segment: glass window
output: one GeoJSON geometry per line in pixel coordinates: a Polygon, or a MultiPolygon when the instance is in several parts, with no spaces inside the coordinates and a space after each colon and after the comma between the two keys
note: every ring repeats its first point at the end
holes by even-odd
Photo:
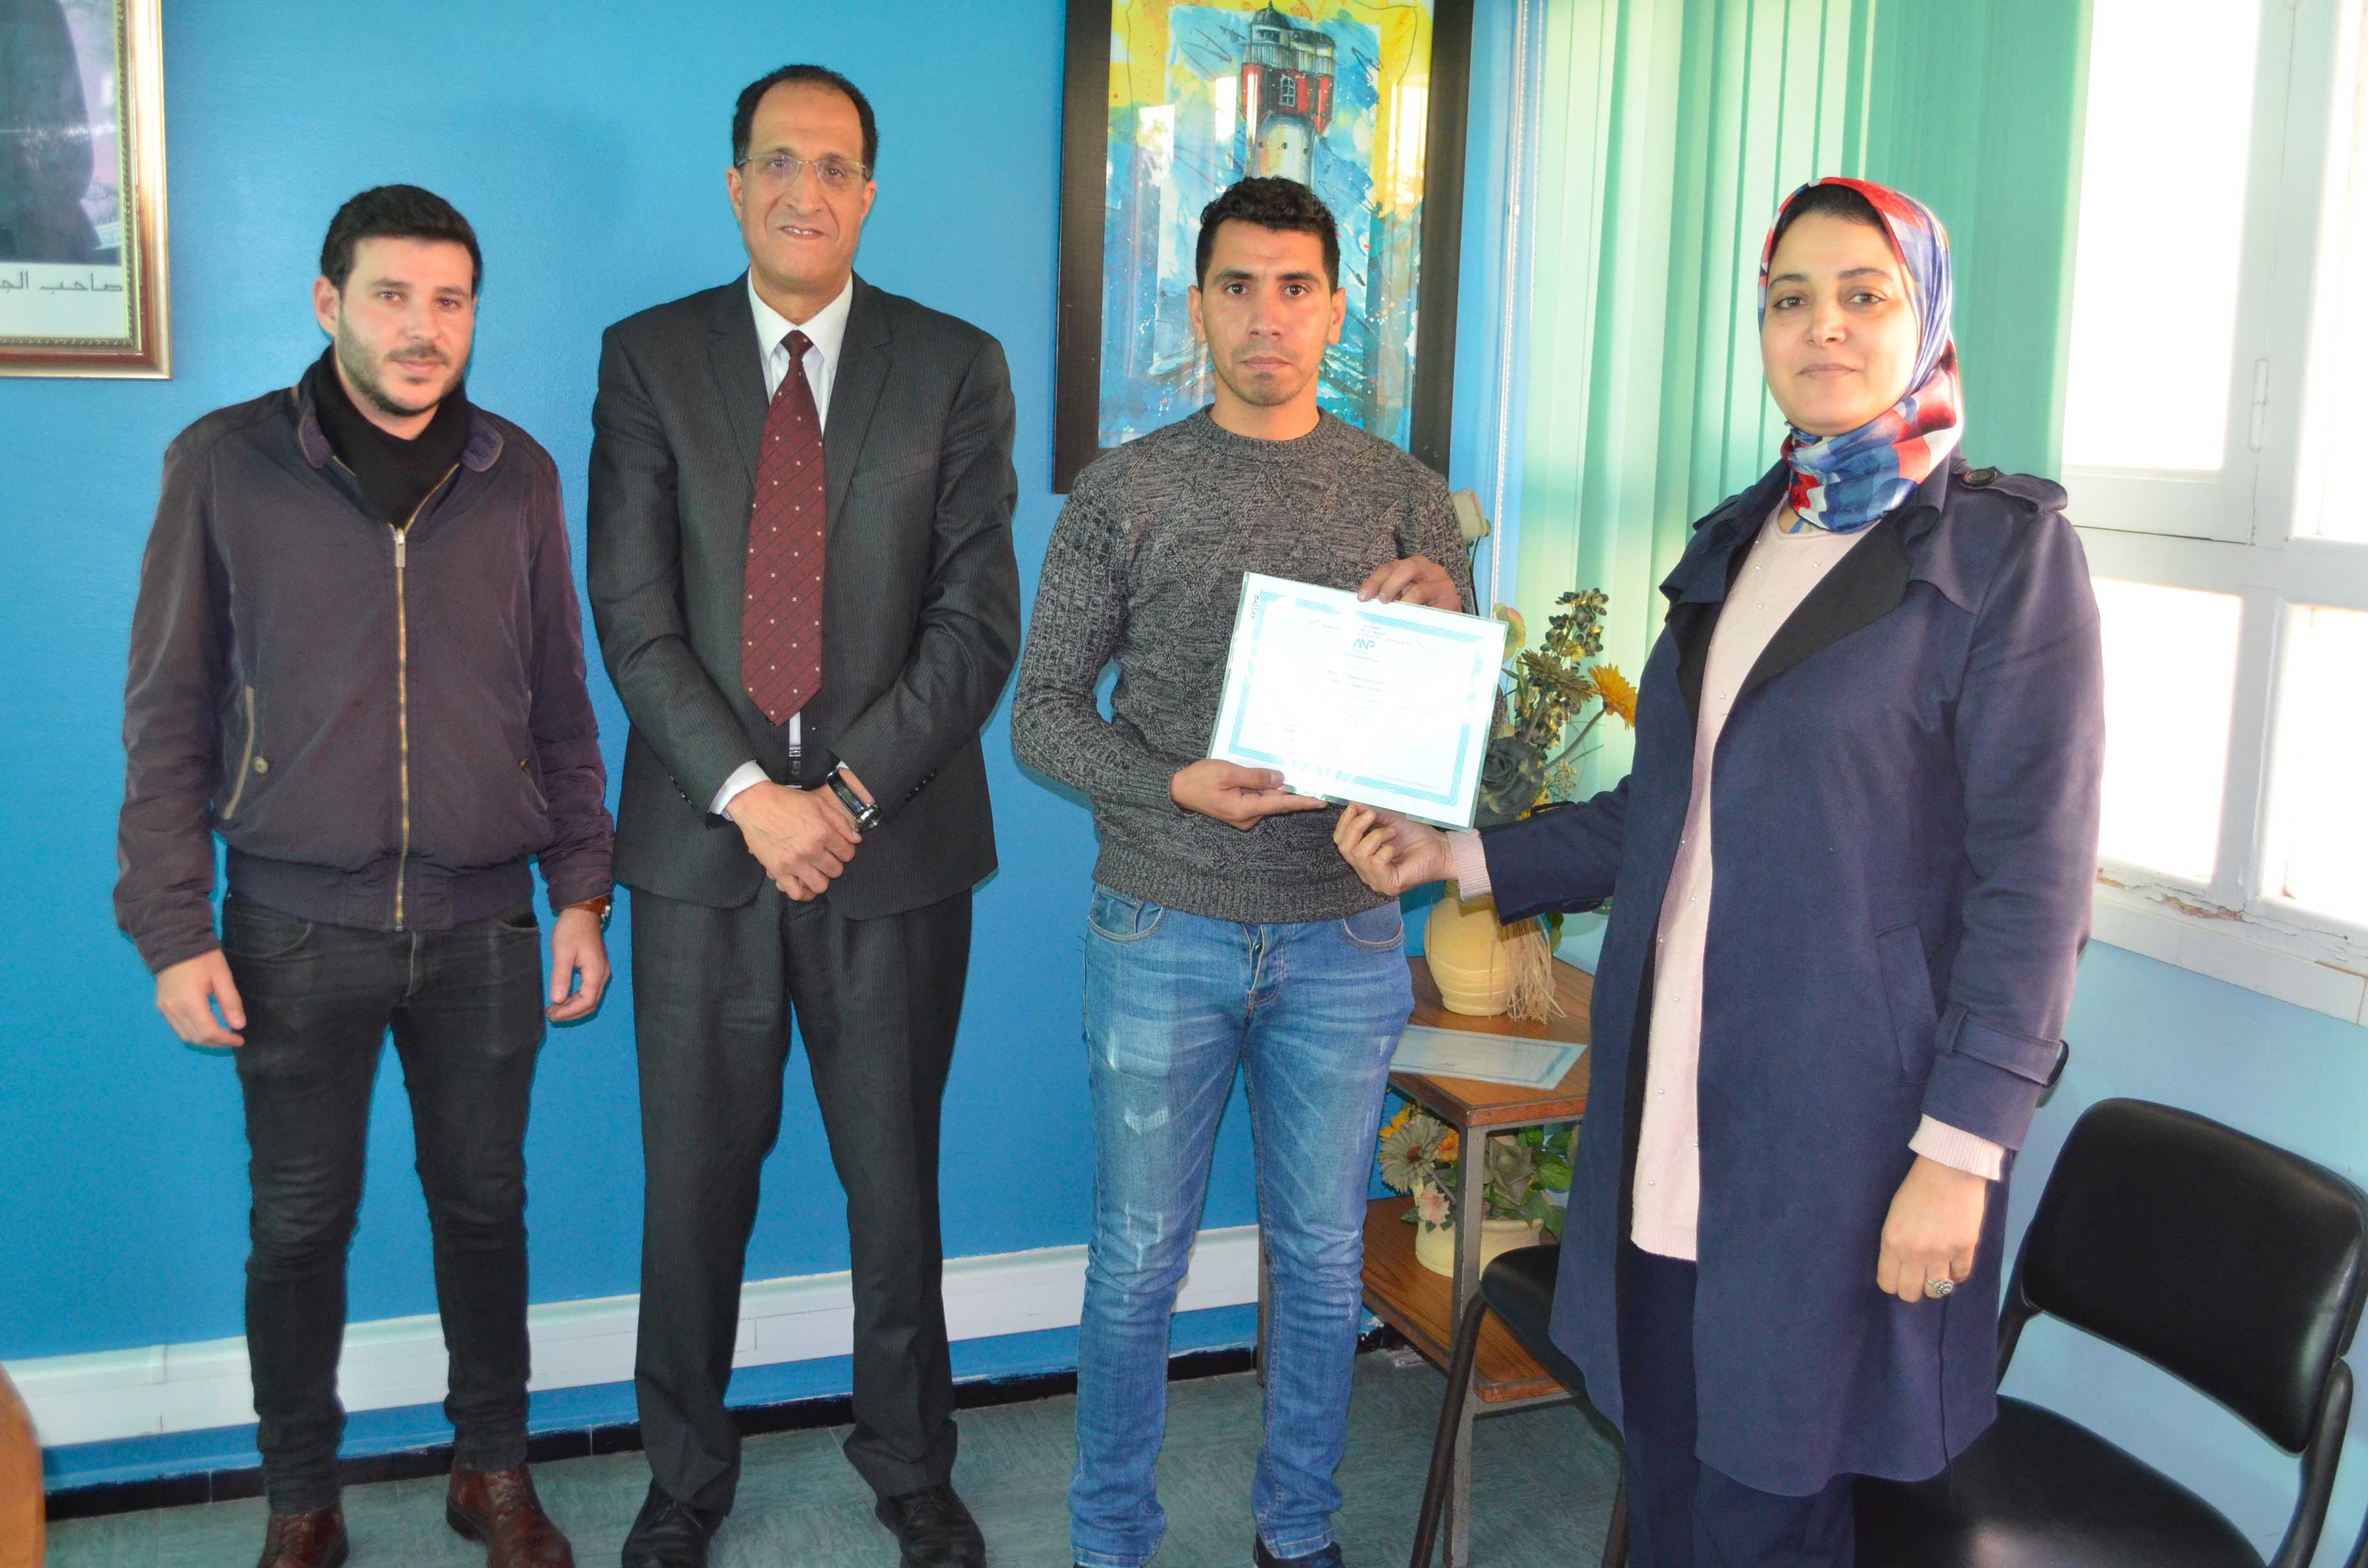
{"type": "Polygon", "coordinates": [[[2242,601],[2236,596],[2100,578],[2094,584],[2102,618],[2107,735],[2101,856],[2109,864],[2144,869],[2199,884],[2210,883],[2214,870],[2226,774],[2242,601]]]}
{"type": "Polygon", "coordinates": [[[2368,612],[2327,607],[2296,607],[2291,614],[2274,756],[2265,889],[2273,895],[2356,926],[2368,926],[2368,612]]]}
{"type": "Polygon", "coordinates": [[[2066,466],[2215,472],[2224,464],[2231,385],[2261,0],[2094,0],[2063,452],[2066,466]]]}
{"type": "Polygon", "coordinates": [[[2356,10],[2351,13],[2328,145],[2321,267],[2311,347],[2312,372],[2310,462],[2317,502],[2306,505],[2295,531],[2345,541],[2368,542],[2368,494],[2343,472],[2355,463],[2360,433],[2368,427],[2368,384],[2361,371],[2368,360],[2368,29],[2356,10]]]}

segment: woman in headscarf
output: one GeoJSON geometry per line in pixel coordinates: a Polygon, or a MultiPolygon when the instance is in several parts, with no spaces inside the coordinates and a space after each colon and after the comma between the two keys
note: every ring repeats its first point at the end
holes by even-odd
{"type": "Polygon", "coordinates": [[[1935,1475],[1995,1418],[1995,1335],[2007,1176],[2043,1090],[2054,1078],[2095,876],[2102,731],[2099,618],[2083,555],[2053,483],[1964,465],[1946,233],[1922,203],[1877,185],[1837,177],[1803,186],[1782,206],[1760,259],[1760,347],[1768,389],[1791,428],[1769,473],[1706,516],[1664,588],[1671,608],[1642,678],[1633,771],[1609,793],[1482,834],[1447,834],[1351,807],[1337,841],[1371,886],[1394,892],[1453,875],[1466,898],[1492,892],[1502,918],[1594,905],[1617,891],[1594,986],[1592,1086],[1570,1197],[1553,1331],[1624,1437],[1633,1561],[1640,1568],[1850,1564],[1852,1477],[1935,1475]]]}

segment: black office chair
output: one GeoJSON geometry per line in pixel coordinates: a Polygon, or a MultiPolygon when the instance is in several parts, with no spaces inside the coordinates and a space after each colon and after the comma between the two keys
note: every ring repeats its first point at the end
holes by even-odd
{"type": "MultiPolygon", "coordinates": [[[[2337,1173],[2199,1116],[2143,1101],[2102,1101],[2079,1118],[2050,1176],[2009,1282],[2000,1326],[1998,1374],[2003,1379],[2024,1324],[2043,1311],[2135,1353],[2214,1398],[2301,1461],[2300,1495],[2271,1568],[2301,1568],[2312,1559],[2323,1528],[2352,1398],[2352,1374],[2343,1360],[2362,1313],[2368,1195],[2337,1173]]],[[[1860,1568],[2264,1568],[2262,1560],[2237,1528],[2195,1494],[2075,1423],[2020,1400],[2000,1398],[1998,1420],[1941,1476],[1918,1484],[1862,1481],[1857,1494],[1860,1568]]]]}
{"type": "MultiPolygon", "coordinates": [[[[1418,1518],[1411,1568],[1431,1568],[1436,1540],[1452,1477],[1463,1410],[1470,1391],[1483,1324],[1493,1312],[1524,1347],[1586,1407],[1581,1373],[1551,1341],[1548,1329],[1560,1248],[1550,1244],[1523,1247],[1502,1254],[1488,1265],[1459,1323],[1447,1369],[1447,1386],[1418,1518]]],[[[1615,1494],[1602,1562],[1605,1568],[1622,1568],[1627,1557],[1624,1476],[1615,1494]]]]}

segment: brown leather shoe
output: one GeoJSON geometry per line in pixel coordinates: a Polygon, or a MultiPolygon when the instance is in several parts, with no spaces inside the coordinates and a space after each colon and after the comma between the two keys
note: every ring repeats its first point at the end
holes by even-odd
{"type": "Polygon", "coordinates": [[[256,1568],[339,1568],[348,1561],[349,1543],[340,1506],[303,1514],[272,1514],[268,1521],[266,1540],[256,1568]]]}
{"type": "Polygon", "coordinates": [[[486,1545],[488,1568],[574,1568],[573,1551],[565,1536],[542,1510],[528,1469],[522,1466],[498,1471],[452,1471],[448,1490],[447,1520],[453,1531],[486,1545]]]}

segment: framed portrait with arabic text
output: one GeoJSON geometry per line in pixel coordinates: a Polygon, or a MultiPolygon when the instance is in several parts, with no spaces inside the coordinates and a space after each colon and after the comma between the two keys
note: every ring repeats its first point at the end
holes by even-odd
{"type": "Polygon", "coordinates": [[[1322,407],[1444,471],[1449,448],[1472,2],[1458,0],[1070,0],[1065,64],[1053,490],[1065,494],[1076,472],[1100,452],[1195,412],[1211,401],[1211,368],[1188,315],[1200,212],[1210,200],[1242,177],[1281,175],[1308,185],[1331,210],[1339,231],[1347,324],[1319,373],[1322,407]]]}
{"type": "Polygon", "coordinates": [[[0,0],[0,375],[161,378],[170,374],[159,0],[0,0]]]}

